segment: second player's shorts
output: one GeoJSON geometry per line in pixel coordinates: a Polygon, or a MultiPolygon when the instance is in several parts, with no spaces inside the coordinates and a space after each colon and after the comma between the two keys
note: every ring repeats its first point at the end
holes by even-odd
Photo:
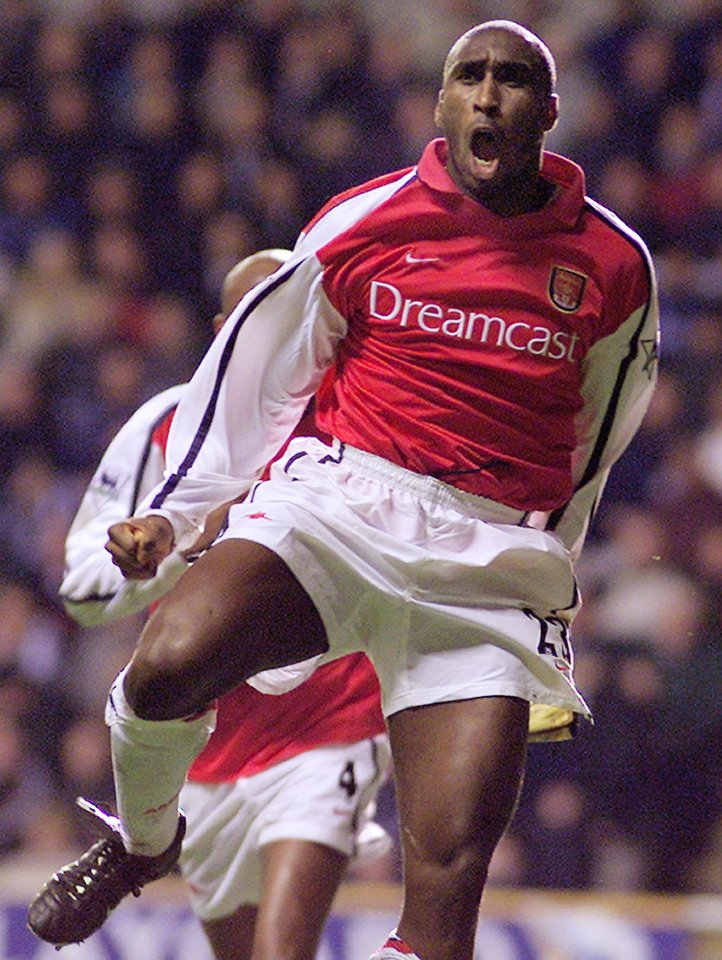
{"type": "Polygon", "coordinates": [[[526,514],[398,467],[388,461],[337,443],[330,447],[312,438],[296,438],[272,468],[270,480],[257,484],[246,499],[230,509],[227,528],[219,539],[240,538],[264,544],[283,558],[314,602],[324,622],[331,648],[320,662],[359,650],[369,654],[380,680],[385,715],[418,705],[500,694],[564,708],[589,717],[589,710],[574,685],[568,627],[580,601],[568,551],[554,534],[524,526],[526,514]]]}
{"type": "Polygon", "coordinates": [[[386,734],[358,742],[313,749],[277,764],[253,776],[216,784],[189,782],[182,788],[180,803],[188,822],[180,860],[181,870],[188,883],[193,911],[204,921],[231,915],[241,904],[258,904],[261,892],[261,847],[281,839],[300,839],[324,844],[349,857],[356,855],[359,835],[373,810],[374,798],[388,771],[390,752],[386,734]]]}

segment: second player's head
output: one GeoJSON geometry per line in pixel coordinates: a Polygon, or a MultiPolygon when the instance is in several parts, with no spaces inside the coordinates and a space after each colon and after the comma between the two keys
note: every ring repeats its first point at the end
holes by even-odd
{"type": "Polygon", "coordinates": [[[246,257],[233,266],[225,278],[221,289],[220,310],[213,319],[213,333],[217,334],[228,316],[246,293],[271,274],[290,258],[292,251],[281,248],[266,248],[258,251],[246,257]]]}

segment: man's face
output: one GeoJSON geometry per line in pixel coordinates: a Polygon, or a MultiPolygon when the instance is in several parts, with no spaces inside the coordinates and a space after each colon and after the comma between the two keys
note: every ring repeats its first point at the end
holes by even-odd
{"type": "Polygon", "coordinates": [[[540,55],[534,47],[521,36],[503,29],[491,28],[480,30],[463,43],[455,54],[439,94],[435,118],[448,143],[447,169],[461,190],[493,209],[513,191],[528,196],[537,185],[543,135],[554,126],[557,115],[557,98],[549,90],[540,55]]]}

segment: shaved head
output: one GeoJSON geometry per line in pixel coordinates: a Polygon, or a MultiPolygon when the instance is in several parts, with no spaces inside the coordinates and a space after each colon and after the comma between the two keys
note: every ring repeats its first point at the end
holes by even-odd
{"type": "Polygon", "coordinates": [[[546,88],[544,92],[550,94],[554,92],[556,85],[556,64],[550,50],[538,36],[531,31],[516,22],[501,19],[483,22],[471,28],[454,42],[446,58],[443,71],[443,83],[447,80],[460,52],[469,40],[481,32],[490,30],[499,31],[505,31],[516,35],[526,42],[535,53],[538,59],[539,75],[542,79],[546,88]]]}
{"type": "Polygon", "coordinates": [[[250,255],[236,264],[227,274],[222,287],[221,296],[221,313],[226,317],[247,292],[271,274],[281,265],[287,261],[293,253],[289,250],[280,248],[267,248],[250,255]]]}

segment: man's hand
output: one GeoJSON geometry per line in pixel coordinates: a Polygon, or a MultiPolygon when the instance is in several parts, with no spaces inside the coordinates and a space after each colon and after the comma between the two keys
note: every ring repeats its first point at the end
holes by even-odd
{"type": "Polygon", "coordinates": [[[126,579],[137,580],[152,579],[156,574],[159,563],[169,555],[173,548],[174,536],[172,526],[166,518],[156,515],[151,515],[146,517],[132,518],[112,525],[108,530],[109,538],[104,548],[112,555],[114,564],[119,568],[126,579]]]}

